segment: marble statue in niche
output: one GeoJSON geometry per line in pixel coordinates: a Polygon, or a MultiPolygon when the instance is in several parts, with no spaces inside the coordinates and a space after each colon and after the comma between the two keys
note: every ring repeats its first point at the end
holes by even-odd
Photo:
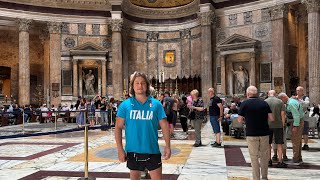
{"type": "Polygon", "coordinates": [[[86,75],[84,71],[83,74],[83,79],[85,83],[85,88],[87,95],[94,95],[95,93],[94,89],[95,77],[92,72],[92,70],[89,70],[87,74],[86,75]]]}
{"type": "Polygon", "coordinates": [[[249,81],[249,77],[248,72],[244,67],[240,65],[239,68],[239,70],[236,70],[236,71],[232,69],[232,71],[235,77],[235,83],[234,83],[235,94],[244,94],[248,83],[249,81]]]}

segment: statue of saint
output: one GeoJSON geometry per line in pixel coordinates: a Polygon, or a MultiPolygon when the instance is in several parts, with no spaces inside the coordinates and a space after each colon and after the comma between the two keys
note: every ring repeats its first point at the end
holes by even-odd
{"type": "Polygon", "coordinates": [[[232,68],[232,71],[235,76],[235,93],[240,94],[246,93],[245,92],[246,88],[248,81],[249,83],[249,78],[247,70],[242,66],[239,66],[239,70],[234,71],[232,68]]]}
{"type": "Polygon", "coordinates": [[[83,79],[85,83],[85,88],[88,96],[89,95],[94,95],[95,93],[94,88],[95,78],[93,74],[92,75],[92,70],[89,70],[88,74],[84,75],[85,74],[83,71],[83,79]]]}

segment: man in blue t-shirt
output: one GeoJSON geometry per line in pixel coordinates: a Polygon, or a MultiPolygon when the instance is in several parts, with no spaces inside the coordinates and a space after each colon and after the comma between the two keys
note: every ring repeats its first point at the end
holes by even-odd
{"type": "Polygon", "coordinates": [[[117,115],[115,130],[115,138],[118,150],[118,157],[121,163],[127,161],[127,166],[130,170],[130,179],[140,179],[141,171],[148,169],[150,172],[151,179],[162,179],[162,168],[161,155],[158,143],[158,126],[160,126],[163,132],[163,136],[166,144],[164,150],[164,159],[169,159],[171,155],[170,141],[169,128],[164,110],[161,103],[157,100],[152,98],[150,95],[150,84],[145,74],[137,72],[135,72],[132,77],[130,84],[130,91],[131,97],[120,104],[117,115]],[[125,134],[126,140],[125,149],[123,149],[122,138],[122,130],[125,125],[125,134]]]}

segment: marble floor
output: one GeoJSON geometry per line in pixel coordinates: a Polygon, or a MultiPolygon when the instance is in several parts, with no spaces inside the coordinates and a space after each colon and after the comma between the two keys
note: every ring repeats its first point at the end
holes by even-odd
{"type": "MultiPolygon", "coordinates": [[[[75,129],[75,124],[59,124],[56,131],[54,124],[45,124],[29,123],[22,132],[21,126],[14,126],[0,127],[0,180],[12,180],[16,179],[29,180],[35,180],[39,179],[54,180],[77,179],[84,176],[84,131],[80,129],[75,129]]],[[[163,179],[182,180],[194,180],[198,179],[205,180],[247,180],[251,179],[251,169],[249,153],[245,139],[238,139],[228,136],[223,136],[223,147],[219,148],[212,148],[209,144],[213,141],[214,137],[210,123],[206,123],[203,127],[202,132],[202,141],[204,145],[200,147],[193,147],[194,139],[194,132],[192,129],[188,135],[182,132],[179,124],[175,133],[175,137],[171,139],[172,149],[172,155],[171,159],[163,161],[163,179]]],[[[117,152],[115,143],[113,130],[102,131],[97,127],[89,130],[89,177],[93,177],[97,179],[129,179],[129,171],[126,167],[126,163],[120,163],[117,159],[117,152]]],[[[319,139],[311,139],[309,145],[311,150],[302,152],[304,163],[299,166],[290,162],[287,169],[281,169],[273,167],[269,168],[269,180],[296,180],[319,179],[320,175],[320,143],[319,139]]],[[[288,141],[289,148],[287,154],[290,159],[292,156],[292,143],[288,141]]],[[[162,150],[165,141],[159,137],[159,141],[162,150]]]]}

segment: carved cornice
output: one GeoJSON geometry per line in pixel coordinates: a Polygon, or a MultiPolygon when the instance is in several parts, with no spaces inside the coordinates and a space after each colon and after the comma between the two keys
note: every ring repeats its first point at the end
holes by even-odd
{"type": "Polygon", "coordinates": [[[271,7],[270,12],[271,16],[271,20],[275,20],[283,18],[287,18],[288,12],[288,6],[285,4],[280,4],[282,5],[278,5],[271,7]]]}
{"type": "Polygon", "coordinates": [[[61,32],[62,23],[58,22],[47,22],[48,30],[50,34],[60,34],[61,32]]]}
{"type": "Polygon", "coordinates": [[[319,8],[320,4],[319,0],[302,0],[302,3],[305,4],[307,9],[308,13],[317,12],[319,12],[319,8]]]}
{"type": "Polygon", "coordinates": [[[215,12],[209,11],[205,12],[199,12],[198,15],[199,19],[200,17],[200,22],[202,26],[211,25],[212,21],[213,21],[214,13],[215,12]]]}
{"type": "Polygon", "coordinates": [[[199,2],[201,1],[196,0],[186,5],[178,7],[170,8],[147,8],[138,6],[131,3],[130,0],[123,0],[122,4],[122,8],[123,12],[132,16],[137,17],[149,19],[171,19],[184,17],[189,16],[195,14],[199,11],[199,2]]]}
{"type": "Polygon", "coordinates": [[[17,23],[19,28],[19,32],[29,32],[31,26],[32,20],[28,19],[19,19],[15,22],[17,23]]]}
{"type": "Polygon", "coordinates": [[[189,29],[184,29],[180,31],[180,35],[181,39],[189,39],[191,36],[191,30],[189,29]]]}
{"type": "Polygon", "coordinates": [[[122,28],[123,24],[123,19],[112,19],[111,22],[111,30],[114,32],[120,32],[122,28]]]}
{"type": "Polygon", "coordinates": [[[147,40],[150,41],[157,41],[159,36],[159,32],[147,32],[147,40]]]}

